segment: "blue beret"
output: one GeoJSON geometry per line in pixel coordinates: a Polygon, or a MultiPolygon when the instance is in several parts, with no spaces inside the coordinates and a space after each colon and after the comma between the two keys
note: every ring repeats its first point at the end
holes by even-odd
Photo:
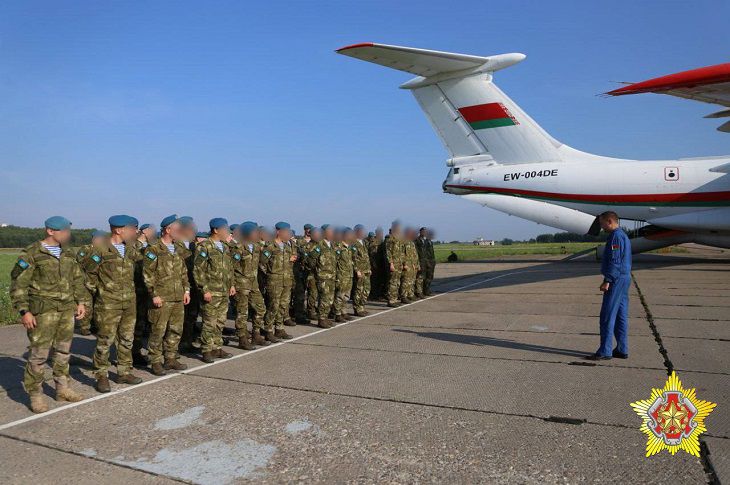
{"type": "Polygon", "coordinates": [[[104,231],[98,230],[93,230],[91,234],[92,239],[95,238],[102,237],[106,237],[107,235],[108,234],[104,231]]]}
{"type": "Polygon", "coordinates": [[[46,228],[54,230],[64,230],[69,229],[72,224],[69,220],[64,217],[60,216],[53,216],[45,220],[44,224],[46,228]]]}
{"type": "Polygon", "coordinates": [[[126,215],[114,215],[109,218],[108,222],[111,227],[118,227],[137,226],[138,222],[136,218],[126,215]]]}
{"type": "Polygon", "coordinates": [[[232,232],[239,228],[241,226],[238,224],[232,224],[229,226],[229,230],[232,232]]]}
{"type": "Polygon", "coordinates": [[[354,226],[354,230],[358,230],[365,229],[365,228],[362,224],[358,224],[354,226]]]}
{"type": "Polygon", "coordinates": [[[192,224],[193,222],[193,218],[190,216],[181,216],[178,220],[180,224],[184,226],[188,226],[192,224]]]}
{"type": "Polygon", "coordinates": [[[218,229],[222,227],[227,227],[228,223],[226,219],[222,218],[214,218],[209,221],[209,227],[212,229],[218,229]]]}
{"type": "Polygon", "coordinates": [[[316,227],[314,227],[313,229],[312,227],[311,233],[313,234],[317,233],[317,234],[321,233],[322,230],[320,228],[316,227]]]}
{"type": "Polygon", "coordinates": [[[351,232],[353,231],[352,228],[348,227],[344,227],[343,230],[343,232],[351,232]]]}
{"type": "Polygon", "coordinates": [[[258,225],[252,221],[248,221],[243,223],[239,226],[242,234],[245,236],[247,236],[254,232],[254,231],[258,229],[258,225]]]}
{"type": "Polygon", "coordinates": [[[161,221],[160,226],[162,228],[164,228],[170,225],[179,220],[176,214],[173,214],[166,217],[161,221]]]}
{"type": "Polygon", "coordinates": [[[286,222],[280,221],[275,224],[275,228],[278,230],[287,230],[291,228],[290,224],[286,222]]]}
{"type": "Polygon", "coordinates": [[[258,224],[256,222],[248,220],[248,221],[243,222],[242,225],[247,225],[245,224],[253,225],[257,227],[258,227],[258,224]]]}
{"type": "Polygon", "coordinates": [[[368,237],[374,237],[376,236],[375,232],[369,232],[368,235],[368,237]]]}
{"type": "Polygon", "coordinates": [[[321,226],[321,230],[323,231],[327,230],[330,226],[330,224],[324,224],[321,226]]]}
{"type": "Polygon", "coordinates": [[[143,223],[139,228],[141,230],[145,230],[149,228],[153,227],[152,224],[147,223],[143,223]]]}
{"type": "Polygon", "coordinates": [[[311,230],[315,227],[311,224],[308,223],[303,226],[305,230],[311,230]]]}
{"type": "Polygon", "coordinates": [[[201,238],[207,238],[209,237],[209,233],[207,232],[197,232],[196,235],[196,237],[201,238]]]}

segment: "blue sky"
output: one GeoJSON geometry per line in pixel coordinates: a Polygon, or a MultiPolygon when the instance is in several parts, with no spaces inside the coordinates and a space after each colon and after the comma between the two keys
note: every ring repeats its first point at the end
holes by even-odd
{"type": "Polygon", "coordinates": [[[730,3],[721,1],[491,2],[398,1],[358,2],[184,2],[63,2],[5,1],[0,6],[0,222],[37,226],[50,214],[64,214],[79,227],[103,227],[110,213],[128,213],[155,224],[168,213],[190,214],[204,224],[213,216],[271,224],[284,218],[299,228],[304,222],[383,225],[397,217],[411,224],[435,226],[443,239],[527,237],[554,230],[495,212],[440,192],[447,155],[411,95],[396,87],[411,76],[334,54],[336,47],[369,41],[483,55],[521,51],[529,56],[523,63],[498,73],[495,82],[556,138],[581,150],[630,158],[669,158],[730,153],[730,135],[715,132],[718,121],[701,119],[717,107],[656,95],[604,99],[595,95],[617,87],[616,81],[635,81],[686,69],[728,61],[726,30],[730,3]]]}

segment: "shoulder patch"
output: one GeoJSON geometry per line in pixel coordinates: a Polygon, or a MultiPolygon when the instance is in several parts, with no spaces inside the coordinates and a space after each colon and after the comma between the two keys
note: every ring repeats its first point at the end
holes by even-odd
{"type": "Polygon", "coordinates": [[[337,249],[336,252],[338,255],[342,252],[341,251],[340,249],[337,249]]]}
{"type": "Polygon", "coordinates": [[[235,253],[234,255],[234,259],[236,260],[240,260],[241,259],[241,255],[239,253],[235,253]]]}
{"type": "Polygon", "coordinates": [[[207,256],[207,252],[205,251],[201,251],[199,254],[200,257],[206,258],[207,256]]]}
{"type": "Polygon", "coordinates": [[[271,253],[267,250],[266,250],[264,251],[263,252],[263,253],[267,258],[270,257],[271,253]]]}
{"type": "Polygon", "coordinates": [[[97,263],[97,264],[101,262],[101,257],[95,254],[90,258],[93,260],[93,261],[97,263]]]}
{"type": "Polygon", "coordinates": [[[82,257],[86,255],[87,254],[83,251],[80,251],[78,254],[78,256],[82,257]]]}
{"type": "Polygon", "coordinates": [[[21,258],[17,261],[17,265],[22,269],[24,270],[28,268],[31,265],[21,258]]]}
{"type": "Polygon", "coordinates": [[[157,257],[155,253],[151,251],[148,251],[146,255],[148,259],[154,261],[157,257]]]}
{"type": "Polygon", "coordinates": [[[318,245],[316,248],[315,246],[315,251],[318,253],[322,252],[321,251],[321,249],[318,245]]]}

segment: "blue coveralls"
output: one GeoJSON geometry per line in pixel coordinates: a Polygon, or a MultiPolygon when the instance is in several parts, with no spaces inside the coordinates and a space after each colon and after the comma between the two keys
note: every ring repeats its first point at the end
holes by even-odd
{"type": "Polygon", "coordinates": [[[609,290],[604,292],[600,317],[600,336],[601,342],[597,354],[603,356],[612,356],[613,337],[615,336],[617,344],[616,350],[621,353],[628,354],[628,316],[629,302],[628,293],[631,283],[631,246],[629,238],[622,229],[618,228],[611,233],[606,243],[602,260],[601,271],[604,277],[604,281],[609,283],[609,290]]]}

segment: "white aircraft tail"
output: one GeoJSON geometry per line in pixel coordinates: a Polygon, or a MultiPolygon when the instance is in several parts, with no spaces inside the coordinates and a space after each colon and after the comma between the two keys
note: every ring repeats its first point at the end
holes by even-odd
{"type": "Polygon", "coordinates": [[[518,53],[504,54],[484,57],[378,44],[358,44],[338,49],[338,53],[420,76],[404,84],[400,87],[411,90],[452,158],[452,163],[463,161],[493,161],[503,164],[509,164],[563,161],[567,154],[593,157],[561,144],[548,134],[492,82],[493,73],[522,61],[526,56],[518,53]]]}

